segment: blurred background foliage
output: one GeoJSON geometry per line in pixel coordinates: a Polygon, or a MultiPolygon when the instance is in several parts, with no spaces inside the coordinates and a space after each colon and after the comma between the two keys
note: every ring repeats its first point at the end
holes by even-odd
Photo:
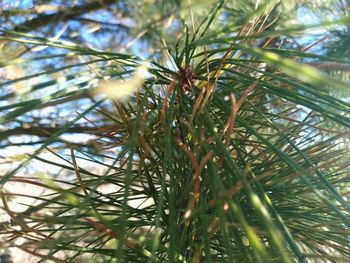
{"type": "Polygon", "coordinates": [[[2,1],[0,5],[0,84],[1,226],[0,230],[2,258],[10,260],[6,253],[11,252],[14,262],[161,262],[350,262],[349,217],[349,155],[350,102],[349,81],[350,64],[349,51],[350,0],[291,1],[231,0],[42,0],[2,1]],[[131,83],[138,69],[147,60],[148,72],[139,91],[124,102],[95,95],[102,80],[131,83]]]}

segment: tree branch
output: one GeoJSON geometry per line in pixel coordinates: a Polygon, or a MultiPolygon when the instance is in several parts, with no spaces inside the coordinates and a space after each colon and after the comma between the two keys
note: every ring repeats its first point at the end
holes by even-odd
{"type": "MultiPolygon", "coordinates": [[[[43,137],[49,137],[53,134],[61,129],[63,127],[57,126],[58,127],[38,126],[31,127],[29,123],[12,129],[4,130],[0,131],[0,139],[8,138],[8,137],[16,135],[29,135],[43,137]]],[[[119,126],[111,125],[107,125],[100,127],[78,126],[74,126],[69,128],[65,133],[82,133],[94,135],[101,135],[101,136],[114,131],[120,130],[119,126]]]]}
{"type": "Polygon", "coordinates": [[[110,5],[117,2],[117,0],[98,0],[100,1],[95,1],[84,5],[76,6],[71,7],[53,14],[45,14],[39,15],[35,18],[27,21],[15,27],[13,31],[20,31],[25,32],[33,30],[46,25],[51,24],[67,21],[83,14],[103,8],[107,5],[110,5]]]}

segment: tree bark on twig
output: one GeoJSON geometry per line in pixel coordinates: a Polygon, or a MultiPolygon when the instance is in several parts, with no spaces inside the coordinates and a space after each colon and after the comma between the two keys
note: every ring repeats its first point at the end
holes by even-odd
{"type": "Polygon", "coordinates": [[[49,24],[52,24],[60,22],[64,22],[77,17],[86,13],[100,9],[117,2],[117,0],[100,0],[98,1],[94,1],[90,3],[84,5],[76,6],[57,12],[53,14],[42,14],[17,26],[12,30],[16,31],[27,32],[49,24]]]}
{"type": "MultiPolygon", "coordinates": [[[[0,140],[11,136],[18,135],[29,135],[43,137],[49,137],[53,134],[63,128],[59,126],[55,127],[39,126],[32,126],[31,127],[29,123],[27,128],[25,125],[11,129],[5,130],[0,131],[0,140]]],[[[115,131],[119,131],[118,126],[112,125],[107,125],[99,127],[79,126],[74,126],[69,128],[65,133],[82,133],[94,135],[102,135],[115,131]]]]}

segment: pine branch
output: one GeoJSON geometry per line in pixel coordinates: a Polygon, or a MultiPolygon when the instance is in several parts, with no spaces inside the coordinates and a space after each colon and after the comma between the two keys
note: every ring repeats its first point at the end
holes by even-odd
{"type": "Polygon", "coordinates": [[[46,25],[50,24],[54,24],[60,22],[64,22],[72,19],[76,19],[80,15],[100,9],[117,2],[117,0],[101,0],[99,1],[95,1],[84,5],[76,6],[71,7],[53,14],[44,14],[40,15],[33,19],[27,21],[17,26],[12,30],[16,31],[20,31],[24,32],[31,31],[46,25]]]}
{"type": "MultiPolygon", "coordinates": [[[[58,126],[54,127],[45,126],[45,125],[39,126],[35,126],[26,123],[21,126],[12,129],[4,130],[0,131],[0,139],[8,138],[8,137],[16,135],[29,135],[43,137],[49,137],[63,127],[58,126]]],[[[81,133],[95,135],[104,135],[107,133],[121,129],[117,126],[113,125],[107,125],[99,127],[79,126],[74,126],[68,129],[66,133],[81,133]]]]}

